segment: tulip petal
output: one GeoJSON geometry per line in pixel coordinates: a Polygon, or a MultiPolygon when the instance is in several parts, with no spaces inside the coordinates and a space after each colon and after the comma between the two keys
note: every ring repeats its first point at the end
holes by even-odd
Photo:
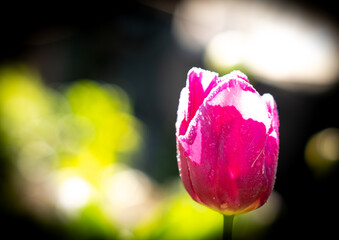
{"type": "Polygon", "coordinates": [[[188,90],[188,95],[189,99],[188,100],[187,121],[190,122],[193,118],[194,117],[196,112],[203,102],[203,101],[209,93],[217,84],[218,75],[216,73],[208,71],[198,68],[193,68],[189,71],[188,76],[187,82],[188,90]]]}
{"type": "Polygon", "coordinates": [[[205,70],[198,68],[192,68],[188,73],[186,87],[182,90],[179,101],[178,115],[177,124],[176,122],[177,135],[184,135],[186,132],[189,124],[194,117],[198,109],[201,105],[206,97],[210,92],[217,84],[218,74],[205,70]]]}
{"type": "Polygon", "coordinates": [[[271,121],[267,111],[267,107],[265,103],[261,98],[261,97],[249,82],[245,80],[241,79],[235,78],[235,75],[232,73],[221,78],[223,82],[213,89],[206,99],[209,105],[231,106],[235,106],[240,112],[245,119],[252,119],[265,124],[267,132],[269,130],[271,121]]]}
{"type": "Polygon", "coordinates": [[[276,135],[277,140],[279,141],[279,119],[278,115],[277,106],[274,99],[270,94],[267,93],[262,96],[263,101],[266,103],[268,110],[268,111],[271,115],[273,119],[272,120],[272,126],[274,131],[276,135]]]}
{"type": "Polygon", "coordinates": [[[263,205],[267,200],[272,191],[274,186],[276,173],[277,169],[277,163],[279,151],[279,146],[277,138],[273,136],[268,136],[265,147],[265,165],[267,181],[267,189],[261,196],[260,200],[260,204],[259,206],[263,205]]]}
{"type": "Polygon", "coordinates": [[[177,113],[176,130],[176,136],[183,135],[186,133],[189,123],[187,120],[187,115],[188,97],[188,91],[186,87],[182,89],[179,100],[179,104],[177,113]]]}
{"type": "Polygon", "coordinates": [[[186,155],[181,143],[179,141],[177,145],[178,153],[178,165],[181,179],[185,188],[193,199],[198,202],[201,202],[196,193],[193,187],[191,180],[191,174],[187,163],[189,160],[187,156],[186,155]]]}
{"type": "Polygon", "coordinates": [[[265,159],[266,173],[268,181],[268,186],[267,190],[261,197],[260,206],[264,204],[268,198],[274,186],[275,179],[277,168],[279,149],[279,119],[278,115],[277,106],[275,102],[273,97],[269,94],[264,94],[262,97],[266,104],[269,112],[272,116],[271,131],[266,141],[265,150],[265,159]]]}

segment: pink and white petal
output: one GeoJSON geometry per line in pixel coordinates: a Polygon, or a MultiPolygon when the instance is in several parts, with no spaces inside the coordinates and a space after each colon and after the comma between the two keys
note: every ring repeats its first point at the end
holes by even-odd
{"type": "Polygon", "coordinates": [[[178,140],[182,147],[187,157],[187,166],[189,170],[192,187],[196,194],[198,199],[204,204],[208,206],[213,206],[214,188],[215,187],[213,183],[209,177],[209,174],[214,171],[217,166],[215,164],[216,162],[212,152],[208,152],[205,145],[206,143],[207,145],[209,140],[208,135],[210,134],[209,129],[204,128],[205,123],[198,121],[198,123],[191,129],[191,133],[187,135],[187,138],[180,136],[178,140]]]}
{"type": "Polygon", "coordinates": [[[266,135],[266,130],[264,124],[250,119],[244,119],[238,110],[233,107],[224,107],[224,117],[223,122],[226,124],[221,126],[218,135],[219,139],[218,162],[218,166],[216,186],[219,186],[216,190],[216,195],[220,202],[220,206],[226,207],[237,211],[246,208],[262,194],[262,188],[266,183],[266,179],[263,173],[263,162],[262,152],[265,145],[266,135]],[[226,190],[221,187],[221,186],[227,186],[226,190]]]}
{"type": "Polygon", "coordinates": [[[267,181],[268,184],[267,189],[262,195],[260,199],[260,206],[264,204],[266,202],[272,191],[274,186],[277,168],[278,161],[279,147],[279,142],[277,138],[273,136],[268,136],[265,147],[265,165],[267,181]]]}
{"type": "Polygon", "coordinates": [[[183,88],[180,94],[179,103],[177,114],[177,120],[175,124],[176,128],[176,136],[183,135],[185,134],[189,124],[189,122],[187,122],[187,115],[188,97],[188,91],[186,87],[184,88],[183,88]]]}
{"type": "Polygon", "coordinates": [[[266,136],[266,132],[264,124],[255,121],[251,119],[245,120],[237,109],[233,106],[226,106],[224,107],[207,105],[200,108],[199,116],[188,134],[179,138],[188,157],[187,161],[193,188],[201,202],[210,207],[222,211],[229,209],[236,210],[245,208],[257,198],[263,193],[255,190],[267,179],[262,175],[263,161],[257,157],[261,154],[265,144],[266,136]],[[255,193],[251,191],[248,195],[239,197],[239,190],[243,192],[243,189],[254,189],[255,193]],[[246,178],[251,175],[251,179],[246,178]]]}
{"type": "Polygon", "coordinates": [[[194,117],[196,112],[203,102],[206,97],[209,93],[217,84],[218,74],[213,72],[193,67],[188,73],[187,77],[186,86],[181,92],[179,100],[179,105],[177,114],[176,131],[177,136],[186,134],[187,129],[189,124],[194,117]]]}
{"type": "Polygon", "coordinates": [[[277,140],[279,141],[279,119],[276,102],[271,94],[265,93],[267,94],[263,94],[262,98],[265,103],[266,103],[268,111],[271,115],[272,119],[272,126],[274,131],[276,135],[277,140]]]}
{"type": "Polygon", "coordinates": [[[242,115],[244,119],[252,119],[256,121],[261,122],[265,125],[267,133],[270,127],[271,121],[267,113],[267,108],[266,104],[262,101],[261,97],[249,82],[242,80],[230,78],[228,80],[223,82],[213,89],[206,99],[207,104],[215,106],[232,106],[236,107],[242,115]]]}
{"type": "Polygon", "coordinates": [[[188,89],[188,98],[187,121],[190,122],[194,117],[196,112],[202,104],[204,100],[209,93],[217,84],[216,82],[218,78],[218,74],[216,73],[205,70],[198,68],[192,68],[188,73],[187,81],[186,85],[188,89]]]}
{"type": "Polygon", "coordinates": [[[248,83],[249,83],[248,77],[243,73],[237,70],[235,70],[230,73],[225,75],[220,78],[219,79],[218,83],[221,82],[229,81],[230,79],[234,79],[243,80],[248,83]]]}
{"type": "Polygon", "coordinates": [[[186,154],[181,142],[179,141],[177,141],[177,151],[178,156],[177,157],[178,161],[178,165],[181,179],[185,188],[191,197],[196,201],[201,203],[200,199],[198,198],[196,193],[193,187],[191,179],[191,174],[187,162],[190,161],[188,156],[186,154]]]}

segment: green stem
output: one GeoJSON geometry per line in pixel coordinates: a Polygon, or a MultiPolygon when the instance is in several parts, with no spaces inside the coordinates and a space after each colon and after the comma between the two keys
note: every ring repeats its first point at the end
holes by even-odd
{"type": "Polygon", "coordinates": [[[224,223],[223,228],[223,240],[232,240],[232,231],[233,225],[234,215],[229,216],[225,215],[223,215],[223,219],[224,223]]]}

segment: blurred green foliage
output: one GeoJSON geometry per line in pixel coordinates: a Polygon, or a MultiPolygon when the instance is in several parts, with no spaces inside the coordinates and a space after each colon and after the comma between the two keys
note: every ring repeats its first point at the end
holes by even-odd
{"type": "Polygon", "coordinates": [[[108,231],[112,236],[116,236],[115,226],[110,222],[101,205],[104,194],[101,179],[104,172],[112,165],[118,162],[126,161],[139,151],[141,143],[142,124],[133,116],[131,104],[127,95],[123,90],[116,86],[99,84],[90,80],[77,81],[60,92],[53,90],[45,85],[37,72],[23,65],[12,65],[0,68],[0,128],[5,158],[14,166],[11,178],[19,181],[20,189],[15,189],[26,202],[22,205],[31,210],[33,215],[41,214],[40,210],[36,211],[37,208],[44,209],[42,219],[55,218],[61,215],[67,226],[71,226],[81,235],[86,235],[97,232],[103,234],[108,231]],[[39,188],[38,193],[33,194],[35,188],[39,188]]]}
{"type": "Polygon", "coordinates": [[[211,210],[193,201],[182,187],[176,187],[173,195],[164,201],[156,213],[149,219],[138,227],[135,232],[138,239],[220,239],[222,235],[222,216],[218,213],[211,210]]]}

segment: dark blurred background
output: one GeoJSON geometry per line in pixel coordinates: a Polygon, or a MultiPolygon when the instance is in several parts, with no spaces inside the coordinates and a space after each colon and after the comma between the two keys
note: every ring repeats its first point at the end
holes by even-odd
{"type": "MultiPolygon", "coordinates": [[[[15,4],[2,7],[0,18],[0,65],[6,67],[22,64],[37,71],[45,87],[61,94],[82,79],[89,79],[100,86],[113,85],[127,94],[132,110],[128,113],[140,121],[140,144],[136,154],[129,156],[128,166],[147,176],[166,196],[171,182],[178,179],[174,126],[180,90],[185,86],[186,74],[191,67],[197,66],[224,74],[238,68],[249,76],[253,84],[260,94],[270,92],[277,102],[280,119],[280,154],[275,189],[279,201],[277,214],[257,239],[292,239],[333,236],[337,236],[338,198],[339,123],[338,24],[336,2],[327,0],[294,1],[132,1],[114,2],[105,6],[94,2],[78,5],[51,3],[36,6],[15,4]]],[[[38,218],[28,205],[15,203],[18,198],[25,202],[25,194],[21,195],[12,182],[15,177],[15,161],[9,156],[13,147],[6,139],[7,130],[2,129],[0,143],[0,178],[0,212],[2,235],[13,238],[32,237],[39,239],[152,239],[191,238],[165,234],[177,231],[169,227],[158,235],[149,233],[155,231],[150,227],[141,236],[132,226],[128,231],[119,233],[118,223],[114,234],[110,235],[104,227],[93,227],[95,234],[78,233],[93,222],[77,225],[77,230],[72,233],[72,227],[63,216],[38,218]]],[[[206,239],[215,237],[214,229],[206,239]]],[[[3,88],[1,93],[12,91],[3,88]]],[[[239,235],[240,240],[249,237],[239,235]]],[[[19,189],[24,188],[21,181],[19,189]]]]}

